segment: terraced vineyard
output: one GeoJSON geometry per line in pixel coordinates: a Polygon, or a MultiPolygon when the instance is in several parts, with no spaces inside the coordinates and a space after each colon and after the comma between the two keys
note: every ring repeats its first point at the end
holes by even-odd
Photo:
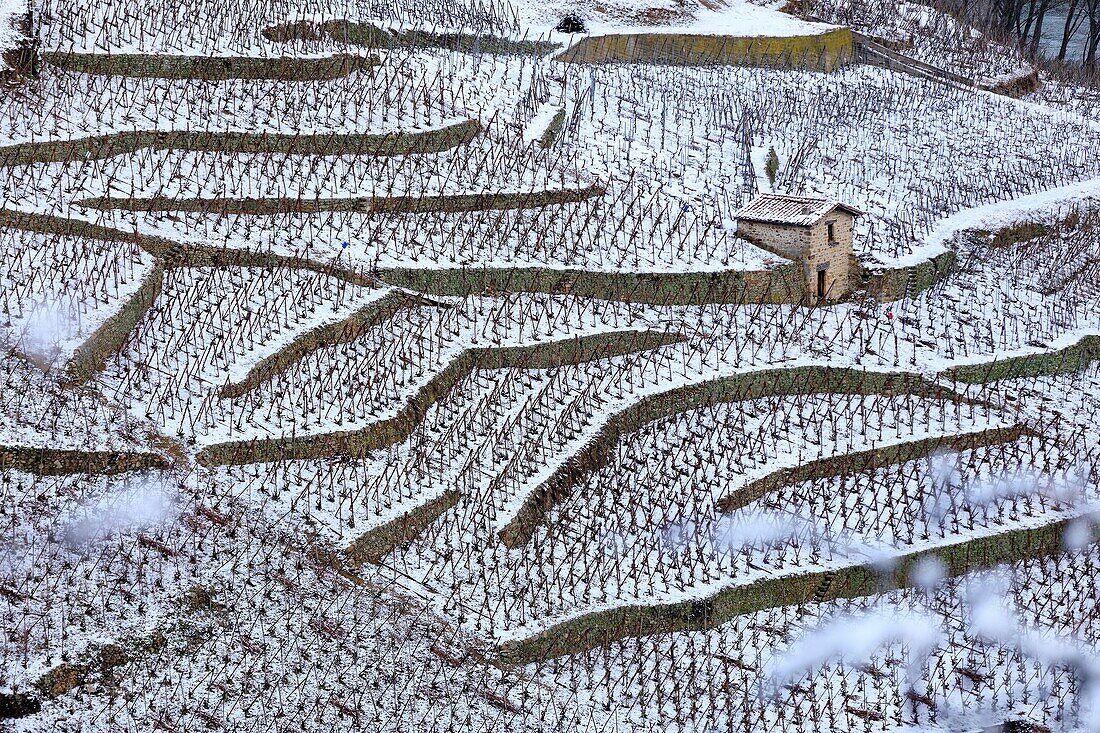
{"type": "MultiPolygon", "coordinates": [[[[1100,124],[1072,110],[864,62],[849,30],[751,5],[599,8],[475,3],[201,0],[147,3],[35,3],[40,62],[0,87],[0,411],[0,619],[0,728],[15,730],[787,731],[972,730],[1005,724],[1079,732],[1100,727],[1100,571],[1095,514],[1100,478],[1100,124]],[[771,190],[858,206],[851,271],[840,298],[814,297],[798,261],[737,235],[737,211],[771,190]]],[[[931,30],[911,50],[915,64],[946,57],[977,80],[1020,64],[1017,53],[953,29],[950,48],[935,49],[931,30]]]]}

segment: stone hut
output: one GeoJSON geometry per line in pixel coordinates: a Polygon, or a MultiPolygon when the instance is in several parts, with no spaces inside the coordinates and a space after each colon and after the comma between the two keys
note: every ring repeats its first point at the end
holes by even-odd
{"type": "Polygon", "coordinates": [[[853,221],[864,213],[850,206],[822,199],[774,194],[761,194],[737,214],[738,235],[764,249],[802,264],[806,280],[807,293],[811,300],[818,302],[834,301],[845,297],[850,290],[849,279],[853,258],[853,221]]]}

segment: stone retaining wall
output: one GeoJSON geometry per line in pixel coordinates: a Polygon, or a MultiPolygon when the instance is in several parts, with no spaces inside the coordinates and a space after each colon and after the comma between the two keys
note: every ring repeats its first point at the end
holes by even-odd
{"type": "Polygon", "coordinates": [[[1035,377],[1077,373],[1100,359],[1100,336],[1090,335],[1083,338],[1073,345],[1062,349],[996,360],[982,364],[958,366],[947,369],[944,373],[947,377],[964,383],[981,384],[1022,377],[1035,377]]]}
{"type": "Polygon", "coordinates": [[[84,384],[103,371],[109,358],[123,349],[128,342],[134,329],[152,306],[162,290],[164,274],[163,266],[157,264],[138,290],[119,312],[109,318],[82,344],[77,348],[66,368],[67,381],[72,385],[84,384]]]}
{"type": "Polygon", "coordinates": [[[563,109],[557,111],[544,131],[539,140],[540,146],[544,149],[549,149],[557,139],[564,126],[566,118],[566,111],[563,109]]]}
{"type": "Polygon", "coordinates": [[[768,270],[752,271],[733,270],[714,272],[680,273],[612,273],[530,267],[508,268],[455,268],[445,269],[389,268],[381,271],[380,276],[386,283],[434,295],[461,297],[475,295],[495,295],[517,292],[568,294],[613,301],[666,305],[700,305],[716,303],[802,303],[805,297],[804,282],[799,264],[793,264],[768,270]]]}
{"type": "Polygon", "coordinates": [[[17,470],[41,476],[50,476],[80,474],[104,474],[109,475],[149,469],[169,469],[169,462],[161,456],[151,453],[108,451],[89,451],[6,445],[0,447],[0,471],[17,470]]]}
{"type": "MultiPolygon", "coordinates": [[[[28,12],[23,12],[17,16],[5,19],[11,21],[17,34],[20,38],[13,47],[5,48],[0,48],[0,57],[7,68],[0,69],[0,84],[16,84],[24,82],[28,77],[37,77],[39,63],[38,42],[33,31],[31,17],[28,12]]],[[[9,29],[0,29],[4,31],[9,29]]]]}
{"type": "Polygon", "coordinates": [[[940,436],[890,445],[875,449],[827,457],[789,468],[781,469],[749,483],[740,489],[716,502],[717,511],[724,513],[732,512],[784,487],[807,481],[870,472],[882,467],[900,464],[929,456],[941,451],[959,452],[1016,441],[1025,436],[1037,437],[1041,434],[1024,424],[1009,427],[988,429],[976,432],[940,436]]]}
{"type": "Polygon", "coordinates": [[[977,80],[946,70],[904,54],[905,45],[892,43],[853,31],[858,58],[861,62],[882,67],[894,71],[949,84],[970,87],[975,87],[998,94],[1017,98],[1037,90],[1041,84],[1037,69],[1029,67],[1007,78],[996,81],[977,80]]]}
{"type": "Polygon", "coordinates": [[[309,354],[328,346],[350,343],[376,326],[388,320],[401,311],[423,305],[438,305],[427,300],[410,294],[394,292],[368,304],[347,318],[339,322],[318,327],[301,336],[288,346],[263,360],[249,371],[243,381],[225,385],[218,391],[221,398],[235,398],[243,395],[286,370],[309,354]]]}
{"type": "Polygon", "coordinates": [[[423,29],[407,29],[401,30],[387,29],[368,23],[351,22],[346,20],[331,20],[320,23],[302,21],[265,28],[261,33],[269,40],[278,42],[331,40],[335,42],[380,49],[407,48],[438,48],[467,53],[483,53],[497,55],[545,55],[558,48],[559,44],[549,41],[527,39],[515,40],[491,35],[449,32],[439,32],[423,29]]]}
{"type": "Polygon", "coordinates": [[[77,201],[78,205],[90,208],[138,211],[177,211],[241,215],[269,216],[290,213],[313,213],[328,211],[395,214],[444,213],[540,208],[577,202],[604,195],[604,188],[597,186],[589,186],[581,189],[574,189],[505,193],[489,192],[472,194],[347,198],[174,198],[167,197],[143,198],[100,197],[77,201]]]}
{"type": "Polygon", "coordinates": [[[91,74],[152,78],[218,80],[241,79],[264,79],[294,81],[328,80],[347,76],[352,73],[379,65],[380,60],[375,56],[342,55],[318,58],[284,57],[265,58],[190,56],[165,54],[91,53],[50,51],[42,54],[43,59],[52,65],[68,71],[91,74]]]}
{"type": "Polygon", "coordinates": [[[1015,98],[1019,98],[1039,90],[1042,85],[1038,70],[1031,68],[1006,79],[1003,79],[991,84],[983,85],[983,88],[998,94],[1015,98]]]}
{"type": "Polygon", "coordinates": [[[558,61],[586,64],[609,63],[638,63],[697,66],[714,65],[734,65],[831,70],[851,62],[856,53],[851,31],[843,27],[819,34],[779,37],[742,37],[698,34],[652,33],[613,34],[585,37],[556,57],[558,61]]]}
{"type": "Polygon", "coordinates": [[[855,287],[863,289],[881,302],[889,302],[912,296],[934,287],[954,272],[957,257],[952,250],[915,265],[875,271],[869,271],[860,265],[852,269],[854,276],[860,278],[859,284],[855,287]]]}
{"type": "Polygon", "coordinates": [[[109,227],[82,220],[47,214],[0,209],[0,225],[23,230],[115,242],[133,243],[158,259],[165,269],[181,267],[246,267],[306,269],[367,287],[378,286],[377,279],[363,272],[297,256],[204,245],[184,244],[156,236],[148,236],[109,227]]]}
{"type": "Polygon", "coordinates": [[[414,539],[428,526],[433,523],[447,510],[455,506],[461,497],[459,491],[449,490],[438,498],[407,512],[399,517],[364,534],[347,548],[345,552],[354,564],[378,563],[397,547],[414,539]]]}
{"type": "Polygon", "coordinates": [[[129,131],[68,140],[52,140],[0,146],[0,167],[100,159],[132,153],[142,149],[175,149],[232,154],[269,153],[308,155],[356,155],[387,156],[440,153],[470,141],[482,131],[482,125],[476,120],[467,120],[436,129],[382,133],[331,133],[303,134],[182,131],[129,131]]]}
{"type": "Polygon", "coordinates": [[[645,331],[618,331],[528,346],[468,349],[448,364],[446,368],[417,392],[395,416],[372,424],[360,430],[326,433],[320,435],[231,442],[209,446],[200,451],[198,460],[201,465],[236,465],[283,460],[338,456],[362,456],[405,440],[422,422],[430,407],[441,400],[463,379],[475,369],[548,369],[648,350],[684,340],[680,335],[645,331]]]}
{"type": "Polygon", "coordinates": [[[769,369],[732,376],[675,389],[645,398],[612,417],[591,442],[564,463],[545,481],[532,492],[515,516],[500,532],[502,542],[509,547],[515,548],[527,543],[550,510],[569,496],[574,489],[590,475],[608,464],[620,439],[654,421],[710,405],[752,400],[776,395],[835,394],[910,394],[923,397],[951,399],[966,402],[965,398],[930,382],[917,374],[900,372],[892,373],[867,372],[835,367],[802,367],[793,369],[769,369]]]}
{"type": "Polygon", "coordinates": [[[747,585],[732,587],[704,599],[668,604],[626,606],[592,613],[553,626],[531,637],[501,645],[499,652],[503,662],[520,665],[580,653],[628,638],[715,628],[734,617],[764,609],[869,596],[882,592],[884,587],[908,587],[913,576],[912,570],[929,557],[935,557],[943,563],[951,577],[998,564],[1054,556],[1064,551],[1064,532],[1071,520],[1063,520],[1038,528],[1020,529],[964,541],[955,544],[900,555],[890,572],[884,574],[877,564],[869,564],[761,581],[747,585]]]}

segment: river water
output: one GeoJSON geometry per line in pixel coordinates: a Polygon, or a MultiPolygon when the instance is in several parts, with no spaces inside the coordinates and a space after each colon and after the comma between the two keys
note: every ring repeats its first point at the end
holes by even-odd
{"type": "MultiPolygon", "coordinates": [[[[1044,22],[1044,28],[1041,40],[1041,46],[1045,53],[1052,57],[1057,56],[1062,42],[1065,19],[1065,12],[1052,10],[1047,15],[1044,22]]],[[[1087,28],[1087,19],[1082,23],[1072,38],[1067,51],[1067,61],[1078,62],[1082,60],[1085,44],[1087,28]]]]}

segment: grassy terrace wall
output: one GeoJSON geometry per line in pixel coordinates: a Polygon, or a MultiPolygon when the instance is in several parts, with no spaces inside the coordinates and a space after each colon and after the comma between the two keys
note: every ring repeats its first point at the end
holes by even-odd
{"type": "Polygon", "coordinates": [[[356,155],[389,156],[423,153],[438,153],[470,141],[482,131],[482,125],[474,120],[467,120],[436,129],[382,133],[323,133],[307,135],[275,133],[180,131],[141,131],[121,132],[68,140],[55,140],[0,146],[0,167],[98,159],[132,153],[141,149],[176,149],[233,154],[274,153],[309,155],[356,155]]]}
{"type": "Polygon", "coordinates": [[[171,79],[227,80],[232,79],[266,79],[296,81],[326,80],[344,77],[356,71],[377,66],[380,62],[379,58],[353,55],[341,55],[317,58],[282,57],[260,58],[191,56],[164,54],[107,54],[53,51],[42,54],[44,60],[52,65],[69,71],[92,74],[171,79]]]}
{"type": "Polygon", "coordinates": [[[501,540],[508,547],[514,548],[528,543],[550,509],[566,499],[585,478],[609,463],[617,444],[623,436],[636,431],[650,422],[706,406],[785,395],[824,394],[903,394],[960,400],[964,398],[915,374],[868,372],[844,368],[814,366],[791,369],[768,369],[719,379],[679,388],[645,398],[612,417],[589,444],[568,460],[529,496],[515,516],[500,532],[501,540]]]}
{"type": "Polygon", "coordinates": [[[1051,556],[1064,551],[1063,533],[1070,519],[1037,528],[1020,529],[899,556],[893,570],[885,575],[871,563],[839,569],[771,579],[729,588],[702,599],[671,604],[627,606],[588,614],[553,626],[529,638],[503,644],[499,655],[506,663],[523,664],[583,652],[626,638],[714,628],[734,617],[768,608],[870,596],[888,588],[908,587],[915,565],[931,555],[941,560],[952,577],[997,564],[1051,556]]]}
{"type": "Polygon", "coordinates": [[[805,299],[804,281],[800,266],[793,264],[766,271],[748,271],[732,270],[716,272],[678,273],[611,273],[543,268],[450,268],[439,269],[393,268],[382,270],[379,275],[386,283],[433,295],[458,297],[516,292],[563,294],[626,302],[668,305],[681,305],[721,303],[800,303],[805,299]]]}
{"type": "Polygon", "coordinates": [[[928,260],[912,266],[893,268],[875,272],[868,271],[860,265],[853,268],[853,273],[857,273],[860,281],[854,284],[854,288],[861,288],[880,301],[893,301],[931,289],[941,282],[955,270],[956,256],[954,252],[948,251],[928,260]]]}
{"type": "Polygon", "coordinates": [[[161,456],[150,453],[107,451],[89,451],[36,447],[14,446],[0,446],[0,471],[17,470],[41,476],[49,476],[79,474],[105,474],[110,475],[148,469],[168,469],[170,463],[161,456]]]}
{"type": "Polygon", "coordinates": [[[719,512],[726,513],[744,507],[768,494],[787,486],[807,481],[874,471],[882,467],[900,464],[929,456],[941,451],[959,452],[1016,441],[1025,436],[1041,436],[1038,432],[1023,424],[1009,427],[985,429],[977,432],[940,436],[890,445],[875,449],[822,458],[795,467],[780,469],[748,484],[718,501],[716,507],[719,512]]]}
{"type": "Polygon", "coordinates": [[[1100,336],[1086,336],[1073,345],[1059,350],[1032,354],[973,365],[951,367],[943,373],[946,377],[962,382],[972,384],[981,384],[1022,377],[1036,377],[1075,373],[1083,370],[1094,362],[1100,360],[1100,336]]]}
{"type": "Polygon", "coordinates": [[[378,563],[398,546],[414,539],[428,526],[434,522],[447,510],[456,505],[462,495],[458,491],[452,490],[446,492],[438,498],[406,513],[394,520],[365,533],[346,549],[346,554],[355,564],[370,563],[378,563]]]}
{"type": "Polygon", "coordinates": [[[604,195],[605,190],[597,185],[579,189],[503,193],[490,192],[473,194],[347,198],[205,198],[186,199],[166,197],[146,198],[118,198],[100,197],[79,201],[77,205],[101,209],[123,209],[133,211],[179,211],[227,214],[268,215],[333,211],[390,214],[442,213],[539,208],[577,202],[604,195]]]}
{"type": "Polygon", "coordinates": [[[585,37],[558,55],[557,60],[571,63],[590,64],[614,62],[700,66],[719,64],[831,70],[850,62],[856,53],[851,31],[844,27],[818,34],[783,37],[740,37],[696,34],[654,33],[615,34],[585,37]]]}
{"type": "Polygon", "coordinates": [[[377,49],[410,48],[439,48],[468,53],[484,53],[498,55],[545,55],[558,48],[559,44],[541,40],[515,40],[491,35],[432,31],[423,29],[401,30],[384,29],[373,24],[352,22],[345,20],[330,20],[319,24],[305,21],[268,27],[261,32],[268,40],[279,42],[328,40],[377,49]]]}
{"type": "Polygon", "coordinates": [[[244,441],[218,444],[207,447],[198,454],[198,462],[203,465],[232,465],[293,459],[328,457],[339,455],[360,456],[405,440],[423,420],[431,406],[442,399],[463,379],[475,369],[547,369],[648,350],[685,340],[679,335],[644,331],[620,331],[528,346],[497,348],[478,348],[466,350],[416,393],[394,417],[373,424],[359,430],[329,433],[315,436],[244,441]]]}
{"type": "Polygon", "coordinates": [[[292,342],[289,346],[266,358],[250,370],[242,382],[227,384],[220,389],[219,396],[223,398],[234,398],[245,394],[284,371],[311,353],[328,346],[352,342],[371,329],[388,320],[401,311],[423,305],[437,305],[429,301],[411,294],[394,292],[368,304],[344,320],[315,328],[292,342]]]}

